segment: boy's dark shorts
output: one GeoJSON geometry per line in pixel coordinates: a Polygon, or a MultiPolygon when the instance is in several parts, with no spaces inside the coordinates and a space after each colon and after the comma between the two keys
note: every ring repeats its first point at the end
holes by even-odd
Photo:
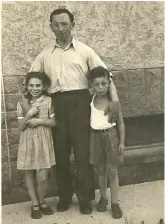
{"type": "Polygon", "coordinates": [[[112,166],[115,166],[119,164],[121,159],[121,154],[119,159],[118,149],[119,143],[119,137],[116,126],[115,126],[108,129],[101,131],[103,130],[95,130],[91,128],[90,139],[90,155],[89,160],[92,165],[99,165],[104,164],[112,166]]]}

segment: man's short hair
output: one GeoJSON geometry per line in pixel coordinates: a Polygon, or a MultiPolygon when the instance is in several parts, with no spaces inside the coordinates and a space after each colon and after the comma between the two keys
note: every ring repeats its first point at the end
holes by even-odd
{"type": "Polygon", "coordinates": [[[68,10],[64,8],[60,8],[55,10],[51,13],[50,18],[50,22],[52,22],[52,19],[54,15],[58,15],[64,13],[68,14],[69,17],[71,22],[75,21],[74,20],[74,17],[72,13],[68,10]]]}
{"type": "Polygon", "coordinates": [[[90,72],[88,76],[88,79],[91,81],[96,78],[103,77],[108,77],[106,78],[110,79],[110,75],[108,70],[101,66],[100,66],[93,68],[90,72]]]}

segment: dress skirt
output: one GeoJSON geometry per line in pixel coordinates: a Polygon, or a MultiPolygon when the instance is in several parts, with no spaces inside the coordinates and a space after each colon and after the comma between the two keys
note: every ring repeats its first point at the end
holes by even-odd
{"type": "Polygon", "coordinates": [[[17,164],[17,168],[23,170],[37,170],[46,168],[50,168],[51,166],[55,165],[55,157],[52,137],[51,128],[42,126],[37,126],[37,127],[25,129],[20,135],[20,140],[18,153],[17,164]]]}

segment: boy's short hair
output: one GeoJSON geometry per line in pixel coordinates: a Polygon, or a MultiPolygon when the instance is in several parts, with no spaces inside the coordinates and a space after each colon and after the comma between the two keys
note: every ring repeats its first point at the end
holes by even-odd
{"type": "Polygon", "coordinates": [[[96,78],[103,77],[107,77],[110,81],[110,75],[108,70],[101,66],[97,66],[99,67],[96,67],[90,71],[89,76],[88,74],[88,79],[91,81],[96,78]]]}

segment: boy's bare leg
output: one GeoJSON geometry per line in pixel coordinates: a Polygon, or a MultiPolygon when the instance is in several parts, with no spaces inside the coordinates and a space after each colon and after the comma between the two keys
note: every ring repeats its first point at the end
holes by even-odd
{"type": "Polygon", "coordinates": [[[107,177],[106,166],[103,164],[99,165],[98,164],[95,168],[98,178],[99,187],[100,189],[100,193],[102,198],[107,199],[107,177]]]}
{"type": "Polygon", "coordinates": [[[35,179],[35,171],[33,170],[26,170],[25,173],[25,178],[28,191],[30,197],[32,201],[32,206],[37,205],[38,205],[38,199],[36,194],[35,179]]]}
{"type": "Polygon", "coordinates": [[[118,197],[119,185],[118,170],[116,166],[112,167],[108,166],[107,168],[107,172],[110,183],[111,200],[111,204],[115,204],[118,203],[118,197]]]}

